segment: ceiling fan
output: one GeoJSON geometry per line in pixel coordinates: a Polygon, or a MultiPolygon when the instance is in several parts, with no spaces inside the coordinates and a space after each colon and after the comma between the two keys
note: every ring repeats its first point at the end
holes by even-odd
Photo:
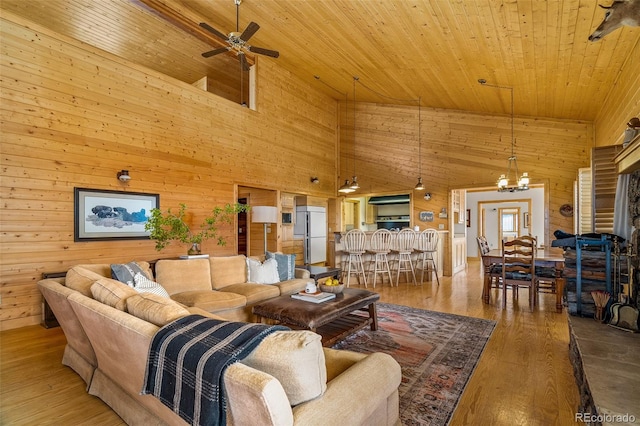
{"type": "Polygon", "coordinates": [[[252,21],[241,34],[239,31],[239,7],[242,0],[234,0],[236,7],[236,31],[226,35],[212,27],[206,23],[202,22],[199,25],[227,43],[229,45],[203,53],[202,56],[207,58],[229,51],[235,51],[239,59],[244,70],[249,70],[249,66],[246,59],[245,51],[268,56],[275,58],[279,58],[279,52],[277,51],[254,46],[248,44],[249,39],[257,32],[260,27],[258,24],[252,21]]]}

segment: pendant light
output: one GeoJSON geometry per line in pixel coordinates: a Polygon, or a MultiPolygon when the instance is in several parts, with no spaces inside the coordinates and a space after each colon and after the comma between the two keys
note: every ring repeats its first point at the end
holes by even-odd
{"type": "Polygon", "coordinates": [[[514,119],[514,92],[513,87],[502,86],[487,84],[486,79],[479,79],[478,81],[481,85],[491,87],[510,90],[511,104],[511,155],[508,159],[508,165],[506,174],[501,174],[497,182],[498,192],[509,192],[524,191],[529,189],[529,177],[527,172],[524,172],[518,179],[519,172],[517,162],[517,158],[515,155],[514,119]],[[510,185],[509,183],[512,176],[512,168],[513,170],[513,180],[517,185],[510,185]]]}
{"type": "MultiPolygon", "coordinates": [[[[343,185],[338,189],[338,192],[342,194],[347,194],[355,192],[355,189],[351,188],[351,184],[348,179],[347,179],[343,185]]],[[[348,114],[346,114],[348,110],[348,96],[349,95],[345,94],[345,116],[346,118],[348,114]]],[[[354,104],[355,106],[355,101],[354,104]]]]}
{"type": "Polygon", "coordinates": [[[419,168],[419,172],[418,181],[413,190],[417,190],[421,191],[425,189],[425,187],[422,181],[422,170],[421,147],[421,96],[418,99],[418,138],[419,152],[418,156],[419,168]]]}
{"type": "Polygon", "coordinates": [[[360,187],[357,181],[356,170],[356,145],[355,147],[356,139],[356,83],[359,77],[353,76],[353,103],[354,115],[353,138],[353,177],[351,182],[349,186],[353,191],[353,192],[360,188],[360,187]]]}

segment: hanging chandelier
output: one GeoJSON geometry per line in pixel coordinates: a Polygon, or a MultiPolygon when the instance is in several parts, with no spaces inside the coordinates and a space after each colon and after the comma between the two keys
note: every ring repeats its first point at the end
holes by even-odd
{"type": "Polygon", "coordinates": [[[508,165],[506,174],[501,174],[497,182],[498,192],[509,192],[524,191],[529,189],[529,177],[527,172],[524,172],[520,175],[517,162],[517,158],[515,154],[514,120],[514,94],[513,87],[502,86],[487,84],[486,79],[479,79],[478,81],[481,85],[501,89],[506,89],[510,91],[511,105],[511,154],[508,158],[508,165]],[[510,185],[510,182],[515,182],[515,185],[510,185]]]}

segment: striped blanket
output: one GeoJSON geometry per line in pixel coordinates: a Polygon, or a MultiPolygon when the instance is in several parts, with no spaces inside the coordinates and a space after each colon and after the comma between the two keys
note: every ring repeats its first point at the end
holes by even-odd
{"type": "Polygon", "coordinates": [[[162,327],[152,339],[145,376],[145,382],[141,394],[152,394],[187,422],[193,425],[226,425],[226,404],[223,386],[223,374],[226,367],[248,356],[267,335],[278,330],[287,330],[287,327],[247,323],[221,321],[197,315],[191,315],[179,319],[162,327]]]}

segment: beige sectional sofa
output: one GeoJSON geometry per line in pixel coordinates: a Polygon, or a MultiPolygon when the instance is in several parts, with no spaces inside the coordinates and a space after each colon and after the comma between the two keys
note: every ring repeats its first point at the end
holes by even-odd
{"type": "MultiPolygon", "coordinates": [[[[161,326],[185,315],[195,314],[227,320],[246,315],[248,306],[265,295],[297,290],[295,283],[282,283],[282,287],[233,281],[242,280],[228,269],[219,266],[238,259],[221,258],[220,262],[214,258],[183,261],[159,261],[156,265],[156,280],[166,279],[163,284],[172,299],[139,292],[124,284],[106,277],[108,268],[104,265],[87,265],[71,268],[64,279],[48,279],[40,281],[38,285],[64,331],[68,342],[62,362],[74,369],[87,383],[89,393],[99,397],[115,410],[128,424],[143,425],[186,424],[182,419],[153,396],[140,394],[151,340],[161,326]],[[242,300],[246,301],[244,306],[223,307],[224,300],[242,300]],[[205,263],[209,263],[210,291],[205,285],[205,263]],[[206,291],[222,295],[220,299],[211,298],[206,291]],[[256,285],[273,288],[268,292],[256,285]],[[214,314],[201,307],[206,307],[218,313],[214,314]],[[183,287],[178,286],[179,281],[185,282],[183,287]]],[[[382,425],[399,424],[398,392],[401,376],[399,364],[389,356],[381,353],[367,355],[322,348],[319,335],[308,331],[277,331],[266,338],[246,359],[227,368],[223,377],[228,401],[227,422],[232,425],[299,425],[353,424],[382,425]]],[[[146,262],[137,262],[144,268],[150,268],[146,262]]]]}

